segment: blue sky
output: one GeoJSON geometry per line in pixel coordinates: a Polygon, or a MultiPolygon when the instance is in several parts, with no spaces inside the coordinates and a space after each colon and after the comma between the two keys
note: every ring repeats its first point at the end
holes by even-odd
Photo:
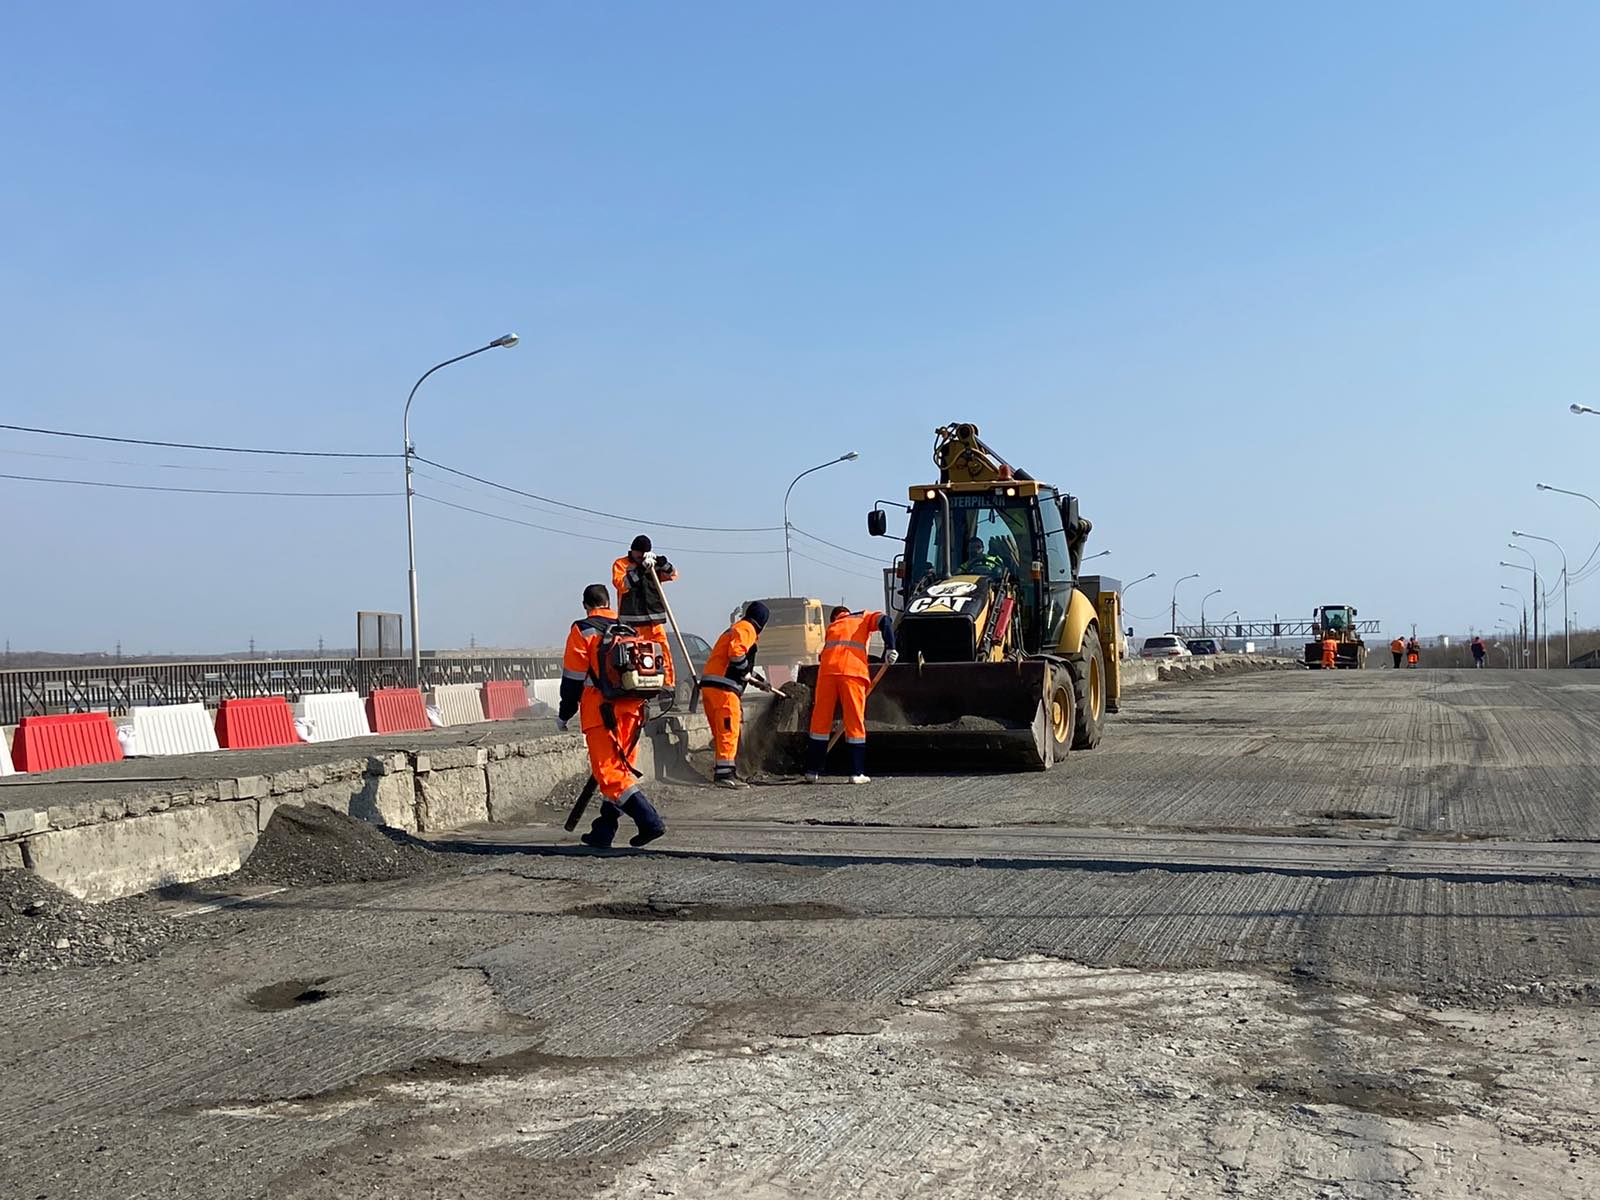
{"type": "MultiPolygon", "coordinates": [[[[794,522],[860,554],[890,551],[864,534],[864,509],[929,476],[932,428],[969,419],[1013,462],[1080,495],[1110,575],[1159,574],[1129,597],[1143,633],[1161,625],[1172,579],[1197,570],[1179,601],[1193,616],[1202,590],[1223,587],[1208,613],[1297,614],[1333,600],[1426,634],[1492,624],[1515,574],[1495,566],[1513,525],[1558,538],[1578,565],[1600,535],[1600,512],[1532,484],[1600,491],[1600,419],[1569,416],[1569,401],[1600,403],[1600,162],[1594,56],[1600,9],[1580,4],[1349,5],[1317,12],[1274,5],[362,5],[170,4],[10,6],[0,20],[3,421],[181,441],[396,453],[405,391],[428,365],[514,329],[524,342],[440,372],[419,393],[412,433],[422,455],[564,501],[693,525],[775,525],[790,477],[849,448],[862,454],[795,489],[794,522]]],[[[0,629],[17,646],[192,651],[347,643],[356,608],[405,608],[403,500],[204,497],[0,482],[6,530],[0,629]]],[[[585,582],[603,579],[614,548],[422,503],[418,522],[425,642],[530,645],[558,640],[585,582]]],[[[395,461],[242,460],[0,434],[0,472],[187,486],[399,492],[395,461]]],[[[713,635],[737,600],[785,590],[778,536],[660,533],[686,578],[673,590],[686,625],[713,635]]],[[[797,590],[860,604],[878,596],[873,562],[812,544],[795,564],[797,590]]],[[[424,494],[626,545],[632,525],[588,521],[423,479],[424,494]]],[[[1600,623],[1599,580],[1572,589],[1582,623],[1600,623]]]]}

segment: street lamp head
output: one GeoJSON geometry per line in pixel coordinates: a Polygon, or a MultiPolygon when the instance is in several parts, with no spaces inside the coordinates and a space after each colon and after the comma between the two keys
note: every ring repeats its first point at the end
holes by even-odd
{"type": "Polygon", "coordinates": [[[853,461],[859,458],[859,453],[852,450],[846,453],[840,457],[839,461],[853,461]]]}
{"type": "Polygon", "coordinates": [[[1550,485],[1543,483],[1536,483],[1536,490],[1550,490],[1550,485]]]}
{"type": "Polygon", "coordinates": [[[520,340],[518,335],[514,333],[508,333],[495,339],[488,344],[492,347],[499,347],[508,348],[516,346],[520,340]]]}
{"type": "Polygon", "coordinates": [[[1513,530],[1511,535],[1514,538],[1530,536],[1521,531],[1513,530]]]}
{"type": "Polygon", "coordinates": [[[1569,411],[1575,414],[1581,414],[1592,411],[1588,406],[1576,403],[1569,404],[1569,411]]]}

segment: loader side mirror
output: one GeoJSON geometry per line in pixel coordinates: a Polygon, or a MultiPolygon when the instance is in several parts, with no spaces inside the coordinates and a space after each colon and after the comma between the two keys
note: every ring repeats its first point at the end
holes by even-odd
{"type": "Polygon", "coordinates": [[[1126,631],[1126,636],[1130,639],[1134,638],[1135,632],[1134,627],[1128,627],[1126,631]]]}
{"type": "Polygon", "coordinates": [[[874,508],[867,513],[867,526],[870,535],[876,537],[885,536],[887,531],[887,515],[883,510],[874,508]]]}
{"type": "Polygon", "coordinates": [[[1080,519],[1079,500],[1074,496],[1063,496],[1060,501],[1060,510],[1064,529],[1070,542],[1075,544],[1083,540],[1079,528],[1080,519]]]}

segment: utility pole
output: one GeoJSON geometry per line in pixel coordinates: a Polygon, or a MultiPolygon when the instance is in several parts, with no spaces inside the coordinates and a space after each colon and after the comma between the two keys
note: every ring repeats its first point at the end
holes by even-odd
{"type": "Polygon", "coordinates": [[[320,658],[324,656],[324,638],[320,635],[318,639],[317,649],[318,657],[320,658]]]}

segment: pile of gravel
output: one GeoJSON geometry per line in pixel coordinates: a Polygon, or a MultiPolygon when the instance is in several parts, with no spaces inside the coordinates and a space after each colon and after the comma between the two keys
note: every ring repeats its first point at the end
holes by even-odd
{"type": "Polygon", "coordinates": [[[95,905],[82,902],[25,869],[0,870],[0,975],[59,970],[64,967],[136,962],[149,957],[180,934],[179,924],[169,919],[150,915],[133,903],[115,902],[95,905]]]}
{"type": "Polygon", "coordinates": [[[451,867],[451,856],[415,839],[317,804],[302,806],[278,806],[242,868],[232,878],[242,883],[287,885],[328,884],[399,879],[451,867]]]}

